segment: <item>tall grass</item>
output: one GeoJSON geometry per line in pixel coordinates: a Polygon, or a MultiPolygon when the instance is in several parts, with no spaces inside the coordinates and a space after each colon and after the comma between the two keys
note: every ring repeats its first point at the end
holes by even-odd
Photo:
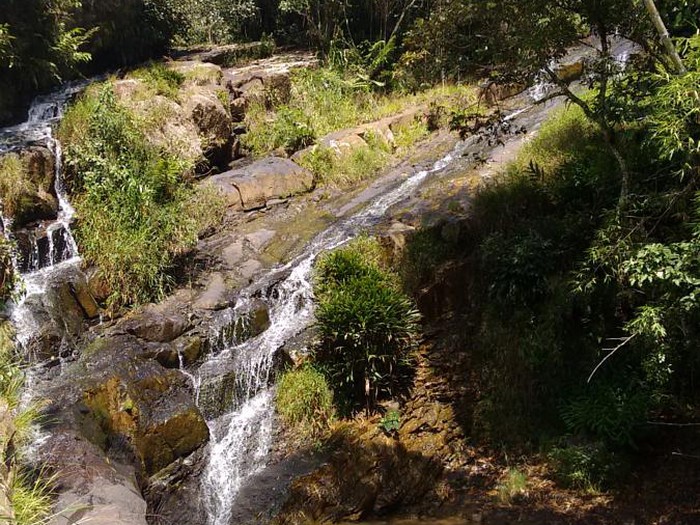
{"type": "Polygon", "coordinates": [[[187,253],[195,244],[200,233],[222,218],[223,202],[210,192],[203,193],[192,186],[186,175],[193,168],[188,160],[169,155],[148,144],[133,114],[117,102],[110,83],[106,83],[84,95],[68,112],[60,127],[59,135],[63,143],[70,183],[80,220],[76,229],[81,251],[87,260],[98,267],[111,291],[108,303],[112,308],[158,300],[171,288],[177,257],[187,253]]]}
{"type": "MultiPolygon", "coordinates": [[[[272,100],[262,100],[252,104],[246,115],[247,133],[243,138],[245,146],[258,157],[282,147],[289,152],[304,147],[314,140],[334,131],[352,127],[398,113],[410,107],[430,103],[459,106],[473,105],[476,101],[473,88],[466,86],[454,86],[438,87],[413,95],[398,93],[378,93],[370,90],[367,84],[345,77],[336,70],[325,68],[313,70],[303,70],[293,73],[291,98],[286,104],[278,105],[272,100]],[[303,142],[297,137],[305,137],[303,142]]],[[[423,130],[413,136],[414,140],[425,134],[423,130]]],[[[408,140],[412,133],[406,132],[403,136],[408,140]]]]}
{"type": "Polygon", "coordinates": [[[15,153],[8,153],[0,158],[0,197],[2,200],[2,211],[5,216],[12,217],[20,221],[24,221],[24,216],[27,212],[31,212],[31,208],[33,204],[32,196],[36,194],[38,188],[35,183],[28,178],[26,167],[19,155],[15,153]]]}
{"type": "Polygon", "coordinates": [[[52,504],[53,477],[42,471],[33,472],[22,464],[22,450],[30,438],[32,429],[38,420],[39,406],[22,407],[20,402],[24,383],[24,375],[15,352],[12,327],[8,322],[0,323],[0,427],[8,432],[0,434],[0,460],[4,466],[0,471],[8,477],[0,480],[0,490],[5,490],[14,518],[13,523],[19,525],[38,525],[46,522],[49,516],[52,504]]]}
{"type": "Polygon", "coordinates": [[[309,365],[285,372],[279,381],[277,386],[276,403],[277,411],[285,424],[295,428],[299,434],[313,438],[321,436],[327,429],[334,416],[333,394],[324,375],[309,365]]]}

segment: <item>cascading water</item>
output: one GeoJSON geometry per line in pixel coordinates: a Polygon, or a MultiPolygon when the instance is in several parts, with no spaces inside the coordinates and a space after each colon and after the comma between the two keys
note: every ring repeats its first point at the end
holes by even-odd
{"type": "Polygon", "coordinates": [[[11,319],[15,327],[18,342],[23,348],[38,330],[38,323],[30,305],[31,299],[42,297],[51,283],[59,282],[63,273],[68,269],[72,270],[78,267],[80,260],[77,244],[71,231],[71,225],[75,212],[68,199],[63,178],[61,144],[54,136],[54,126],[62,117],[66,106],[71,99],[88,85],[89,81],[69,83],[54,93],[36,98],[29,109],[27,121],[18,125],[0,130],[0,155],[37,146],[46,148],[53,158],[54,172],[54,190],[59,205],[55,219],[36,223],[22,229],[21,233],[13,230],[12,222],[3,216],[3,234],[10,238],[22,237],[16,239],[21,248],[15,258],[15,267],[19,271],[22,283],[22,298],[11,307],[11,319]]]}
{"type": "MultiPolygon", "coordinates": [[[[238,345],[232,345],[206,363],[203,368],[218,368],[218,364],[234,359],[236,374],[236,392],[230,413],[209,422],[212,437],[207,465],[203,479],[203,491],[208,521],[212,525],[229,525],[238,492],[246,479],[264,468],[267,455],[271,447],[274,416],[274,387],[272,380],[276,352],[290,339],[311,325],[314,319],[313,293],[311,279],[313,263],[321,252],[335,248],[347,242],[382,218],[387,209],[412,193],[429,175],[441,170],[462,154],[470,141],[460,143],[454,152],[437,162],[430,170],[420,171],[407,179],[397,187],[354,216],[337,224],[321,234],[310,244],[302,255],[281,269],[274,270],[260,282],[274,282],[276,276],[288,275],[262,299],[268,304],[271,327],[257,337],[238,345]]],[[[252,294],[260,291],[259,283],[250,287],[242,293],[239,304],[247,304],[252,294]]]]}
{"type": "MultiPolygon", "coordinates": [[[[334,225],[316,237],[302,255],[281,269],[274,270],[243,292],[235,309],[239,313],[244,311],[252,296],[261,292],[265,285],[285,276],[271,292],[262,295],[270,314],[270,328],[258,336],[239,345],[234,341],[204,364],[200,370],[217,370],[233,361],[235,374],[235,390],[227,414],[210,419],[211,440],[208,459],[202,482],[202,489],[209,525],[232,525],[237,496],[246,479],[263,469],[272,443],[274,415],[274,390],[273,377],[276,354],[285,343],[311,325],[314,318],[311,278],[313,263],[321,252],[335,248],[347,242],[379,221],[390,207],[410,195],[431,175],[444,169],[478,143],[480,138],[474,136],[458,144],[453,152],[434,164],[432,168],[412,175],[397,187],[377,199],[369,206],[355,215],[334,225]]],[[[519,118],[549,93],[551,86],[542,81],[527,93],[528,99],[524,106],[507,116],[507,122],[519,118]]],[[[634,45],[626,41],[615,41],[613,48],[618,61],[623,65],[634,45]]],[[[547,111],[542,109],[540,116],[530,123],[539,124],[547,111]]],[[[201,384],[202,378],[198,375],[197,384],[201,384]]]]}

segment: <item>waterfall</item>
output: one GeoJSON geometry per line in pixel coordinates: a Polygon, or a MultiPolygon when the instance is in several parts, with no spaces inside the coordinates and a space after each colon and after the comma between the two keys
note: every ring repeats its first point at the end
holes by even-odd
{"type": "MultiPolygon", "coordinates": [[[[14,258],[14,264],[21,281],[21,296],[10,308],[10,318],[14,325],[18,344],[24,348],[38,330],[38,322],[31,299],[44,297],[49,286],[60,281],[67,270],[73,270],[79,266],[80,258],[77,244],[70,228],[75,212],[68,199],[63,176],[61,143],[54,137],[54,126],[62,117],[68,102],[88,85],[90,81],[68,83],[56,92],[38,98],[31,104],[26,122],[0,130],[0,155],[34,146],[43,146],[52,154],[54,165],[54,188],[58,202],[57,217],[52,221],[43,221],[22,230],[23,249],[14,258]]],[[[2,216],[3,234],[12,240],[20,233],[14,230],[10,220],[2,216]]]]}
{"type": "Polygon", "coordinates": [[[233,344],[211,358],[203,367],[219,369],[224,361],[234,361],[236,374],[236,392],[228,413],[208,422],[212,436],[202,486],[208,523],[212,525],[230,525],[237,495],[245,480],[265,467],[266,459],[272,444],[274,416],[274,357],[284,343],[310,326],[314,320],[312,276],[313,264],[320,253],[341,246],[378,222],[389,208],[412,194],[429,175],[442,170],[459,157],[473,141],[473,138],[459,144],[453,152],[434,164],[431,169],[418,172],[406,179],[396,188],[378,198],[366,208],[355,215],[331,227],[317,236],[300,256],[285,266],[273,270],[241,293],[240,304],[246,304],[254,293],[260,292],[261,283],[276,282],[280,276],[286,276],[263,297],[270,314],[270,327],[260,335],[241,344],[233,344]]]}

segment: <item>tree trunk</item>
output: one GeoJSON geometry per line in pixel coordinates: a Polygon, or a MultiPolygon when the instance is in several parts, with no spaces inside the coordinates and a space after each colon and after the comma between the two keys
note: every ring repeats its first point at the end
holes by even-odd
{"type": "Polygon", "coordinates": [[[686,73],[686,69],[669,35],[668,31],[660,14],[653,0],[644,0],[645,5],[651,20],[659,35],[662,44],[667,54],[676,68],[678,74],[682,74],[686,73]]]}

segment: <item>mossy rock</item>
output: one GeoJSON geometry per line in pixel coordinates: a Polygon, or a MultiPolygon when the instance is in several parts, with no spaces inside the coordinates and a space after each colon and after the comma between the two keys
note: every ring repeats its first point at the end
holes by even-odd
{"type": "Polygon", "coordinates": [[[45,147],[31,147],[16,153],[9,153],[0,158],[0,199],[3,203],[3,213],[11,219],[15,228],[21,228],[35,221],[56,219],[59,206],[54,187],[55,173],[55,165],[53,153],[45,147]]]}
{"type": "Polygon", "coordinates": [[[127,444],[138,459],[145,474],[150,476],[179,458],[186,456],[207,442],[209,437],[209,431],[204,419],[194,403],[185,378],[177,371],[165,369],[153,361],[142,362],[122,362],[112,375],[96,386],[85,391],[83,401],[93,419],[105,435],[105,443],[127,444]]]}

